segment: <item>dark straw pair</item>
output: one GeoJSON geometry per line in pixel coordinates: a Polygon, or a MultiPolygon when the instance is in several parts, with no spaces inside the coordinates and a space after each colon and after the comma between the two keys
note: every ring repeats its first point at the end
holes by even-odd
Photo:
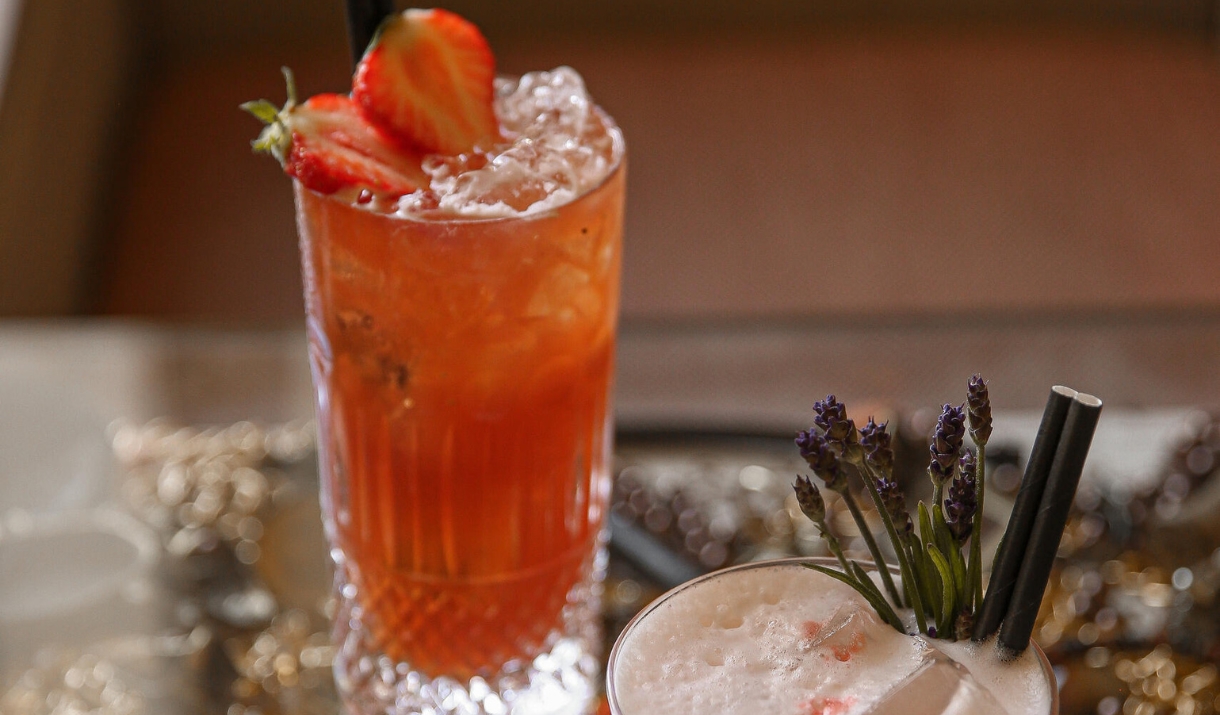
{"type": "Polygon", "coordinates": [[[998,646],[1011,654],[1023,652],[1027,647],[1102,407],[1099,398],[1056,385],[1050,394],[1008,525],[998,551],[985,597],[972,634],[973,641],[982,641],[999,630],[998,646]]]}

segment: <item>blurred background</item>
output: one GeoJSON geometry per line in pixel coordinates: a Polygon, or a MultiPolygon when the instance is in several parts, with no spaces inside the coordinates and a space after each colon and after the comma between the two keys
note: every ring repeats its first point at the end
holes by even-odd
{"type": "MultiPolygon", "coordinates": [[[[1031,314],[1130,311],[1214,311],[1220,308],[1220,207],[1220,56],[1217,52],[1217,4],[1211,0],[821,0],[599,2],[465,0],[446,4],[483,27],[506,73],[571,64],[627,133],[631,160],[623,297],[626,321],[1031,314]]],[[[349,88],[350,69],[341,4],[334,0],[213,0],[4,0],[0,22],[0,315],[120,315],[195,322],[294,323],[302,313],[290,186],[276,165],[249,153],[259,124],[235,107],[252,98],[284,99],[280,65],[293,67],[304,95],[349,88]]]]}
{"type": "MultiPolygon", "coordinates": [[[[484,29],[504,74],[571,64],[626,132],[629,172],[616,404],[619,431],[613,513],[690,572],[763,556],[819,553],[820,544],[792,500],[793,430],[808,426],[810,403],[831,391],[848,401],[855,417],[891,418],[910,489],[921,484],[937,404],[963,399],[967,377],[981,370],[996,406],[996,448],[989,451],[988,534],[999,533],[1050,384],[1063,383],[1101,396],[1107,404],[1036,636],[1058,665],[1067,713],[1220,713],[1220,416],[1220,2],[1212,0],[554,0],[444,2],[484,29]]],[[[312,408],[291,185],[276,163],[248,149],[260,125],[237,107],[249,99],[284,100],[280,65],[293,68],[302,95],[349,89],[351,64],[340,0],[0,0],[0,712],[42,715],[58,704],[105,715],[334,713],[326,630],[328,584],[318,517],[312,408]]],[[[674,576],[616,551],[606,595],[610,635],[674,576]]]]}

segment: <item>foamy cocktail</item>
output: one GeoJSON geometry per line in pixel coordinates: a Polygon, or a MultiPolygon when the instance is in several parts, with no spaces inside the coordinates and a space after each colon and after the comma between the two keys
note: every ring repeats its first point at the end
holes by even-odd
{"type": "Polygon", "coordinates": [[[811,559],[795,559],[744,565],[711,574],[673,589],[636,617],[619,638],[608,663],[608,695],[614,715],[660,715],[670,713],[716,713],[720,715],[854,715],[863,713],[914,715],[1055,715],[1058,709],[1057,690],[1046,659],[1034,646],[1014,659],[1001,658],[991,642],[949,641],[903,634],[881,620],[864,599],[850,587],[803,566],[811,559]]]}
{"type": "Polygon", "coordinates": [[[875,565],[873,571],[848,556],[830,525],[828,505],[813,480],[799,474],[793,486],[798,507],[815,525],[835,559],[774,561],[741,566],[696,579],[666,594],[629,624],[615,646],[608,668],[608,698],[614,715],[685,713],[804,715],[1058,715],[1056,680],[1044,656],[1029,640],[1102,405],[1098,398],[1061,386],[1053,387],[988,587],[984,593],[980,547],[987,443],[991,435],[991,407],[986,381],[978,374],[968,381],[966,403],[944,405],[930,440],[928,474],[933,486],[932,499],[908,510],[903,489],[894,476],[894,457],[886,424],[869,420],[858,429],[834,394],[814,403],[814,428],[796,433],[795,444],[824,489],[836,493],[854,521],[875,565]],[[860,483],[879,516],[898,564],[888,566],[850,487],[851,480],[860,483]],[[965,446],[967,430],[975,450],[965,446]]]}

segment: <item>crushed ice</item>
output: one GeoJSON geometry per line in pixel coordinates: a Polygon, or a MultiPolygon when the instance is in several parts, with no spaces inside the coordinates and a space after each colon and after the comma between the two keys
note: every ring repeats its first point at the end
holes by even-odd
{"type": "Polygon", "coordinates": [[[496,79],[496,110],[506,141],[493,148],[455,156],[427,156],[422,167],[431,177],[430,191],[404,196],[398,207],[399,212],[412,214],[435,211],[453,215],[480,218],[512,216],[554,209],[598,186],[618,163],[624,148],[620,131],[591,102],[581,77],[568,66],[549,71],[528,73],[518,80],[496,79]]]}

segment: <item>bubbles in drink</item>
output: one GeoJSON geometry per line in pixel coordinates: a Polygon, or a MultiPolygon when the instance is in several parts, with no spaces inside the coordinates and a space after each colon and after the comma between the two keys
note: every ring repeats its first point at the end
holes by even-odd
{"type": "Polygon", "coordinates": [[[713,619],[713,623],[716,627],[728,630],[739,628],[744,624],[744,618],[738,608],[731,607],[728,605],[722,604],[717,607],[716,613],[713,619]]]}
{"type": "Polygon", "coordinates": [[[580,76],[572,68],[561,67],[552,71],[527,73],[518,80],[497,79],[496,111],[508,144],[456,156],[429,156],[422,167],[431,177],[431,191],[404,197],[400,210],[409,213],[437,209],[444,213],[473,217],[501,217],[556,208],[594,188],[603,181],[620,159],[624,147],[619,129],[591,102],[580,76]]]}

